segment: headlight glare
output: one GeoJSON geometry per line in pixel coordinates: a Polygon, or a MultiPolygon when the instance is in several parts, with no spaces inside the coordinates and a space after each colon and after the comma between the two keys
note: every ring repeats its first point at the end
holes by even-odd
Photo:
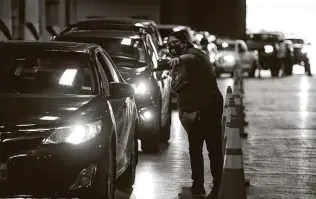
{"type": "Polygon", "coordinates": [[[138,94],[145,94],[148,90],[147,85],[144,83],[140,83],[136,85],[134,85],[135,93],[138,94]]]}
{"type": "Polygon", "coordinates": [[[77,145],[85,142],[93,138],[98,134],[100,133],[102,127],[102,123],[101,121],[97,121],[92,123],[86,124],[78,124],[68,127],[61,127],[54,130],[49,137],[48,137],[42,142],[45,144],[54,144],[65,143],[77,145]]]}
{"type": "Polygon", "coordinates": [[[307,48],[305,47],[303,47],[301,51],[303,54],[307,54],[308,52],[307,48]]]}
{"type": "Polygon", "coordinates": [[[264,47],[265,53],[272,53],[274,50],[273,46],[271,45],[265,45],[264,47]]]}

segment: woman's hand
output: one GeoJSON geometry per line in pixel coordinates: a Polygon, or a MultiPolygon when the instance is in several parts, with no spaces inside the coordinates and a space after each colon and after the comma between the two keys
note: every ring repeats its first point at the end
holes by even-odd
{"type": "Polygon", "coordinates": [[[168,64],[172,67],[173,67],[179,64],[180,62],[180,58],[178,57],[174,57],[176,58],[171,58],[173,59],[169,60],[168,64]]]}

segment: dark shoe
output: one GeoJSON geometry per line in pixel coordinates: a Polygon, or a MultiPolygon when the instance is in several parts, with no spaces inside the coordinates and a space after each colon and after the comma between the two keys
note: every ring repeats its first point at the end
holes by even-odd
{"type": "Polygon", "coordinates": [[[191,195],[194,196],[205,196],[206,192],[204,186],[202,185],[194,185],[190,187],[191,195]]]}
{"type": "Polygon", "coordinates": [[[207,196],[207,199],[218,199],[219,196],[220,186],[219,184],[221,183],[215,183],[212,188],[212,189],[211,193],[207,196]]]}

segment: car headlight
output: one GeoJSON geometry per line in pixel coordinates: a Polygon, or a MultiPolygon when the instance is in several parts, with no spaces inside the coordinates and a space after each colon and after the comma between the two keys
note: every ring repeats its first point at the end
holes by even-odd
{"type": "Polygon", "coordinates": [[[265,53],[272,53],[274,50],[273,46],[271,45],[265,45],[264,48],[265,53]]]}
{"type": "Polygon", "coordinates": [[[231,55],[227,55],[223,57],[224,61],[230,63],[234,63],[235,61],[235,57],[231,55]]]}
{"type": "Polygon", "coordinates": [[[98,134],[100,133],[102,125],[102,121],[97,121],[92,123],[86,124],[78,124],[68,127],[63,127],[57,128],[50,134],[51,135],[44,140],[43,139],[43,144],[56,144],[65,143],[77,145],[85,142],[93,138],[98,134]]]}
{"type": "Polygon", "coordinates": [[[301,51],[303,54],[307,54],[308,52],[307,48],[305,47],[303,47],[301,51]]]}
{"type": "Polygon", "coordinates": [[[148,86],[144,83],[138,83],[140,84],[133,85],[134,89],[135,89],[135,93],[138,94],[146,94],[144,93],[148,92],[148,86]]]}

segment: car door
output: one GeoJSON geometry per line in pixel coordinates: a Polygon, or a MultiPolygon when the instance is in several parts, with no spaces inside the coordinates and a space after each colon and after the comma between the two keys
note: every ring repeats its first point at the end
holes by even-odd
{"type": "MultiPolygon", "coordinates": [[[[158,82],[160,88],[161,96],[161,125],[163,126],[167,124],[169,117],[169,110],[171,95],[171,80],[170,71],[166,70],[163,71],[155,72],[154,71],[154,75],[158,82]]],[[[157,68],[159,59],[158,54],[155,48],[152,40],[150,35],[148,35],[146,39],[146,43],[148,44],[149,49],[151,53],[150,55],[152,60],[153,66],[153,68],[157,68]]]]}
{"type": "MultiPolygon", "coordinates": [[[[127,98],[122,98],[120,99],[110,99],[109,102],[111,104],[116,122],[117,146],[116,156],[117,158],[117,169],[120,170],[126,163],[126,156],[125,152],[126,144],[125,138],[127,133],[126,130],[128,123],[127,98]]],[[[104,53],[103,50],[100,49],[96,51],[96,53],[97,63],[102,67],[109,82],[120,82],[119,78],[117,76],[111,69],[111,63],[107,57],[104,53]]]]}

